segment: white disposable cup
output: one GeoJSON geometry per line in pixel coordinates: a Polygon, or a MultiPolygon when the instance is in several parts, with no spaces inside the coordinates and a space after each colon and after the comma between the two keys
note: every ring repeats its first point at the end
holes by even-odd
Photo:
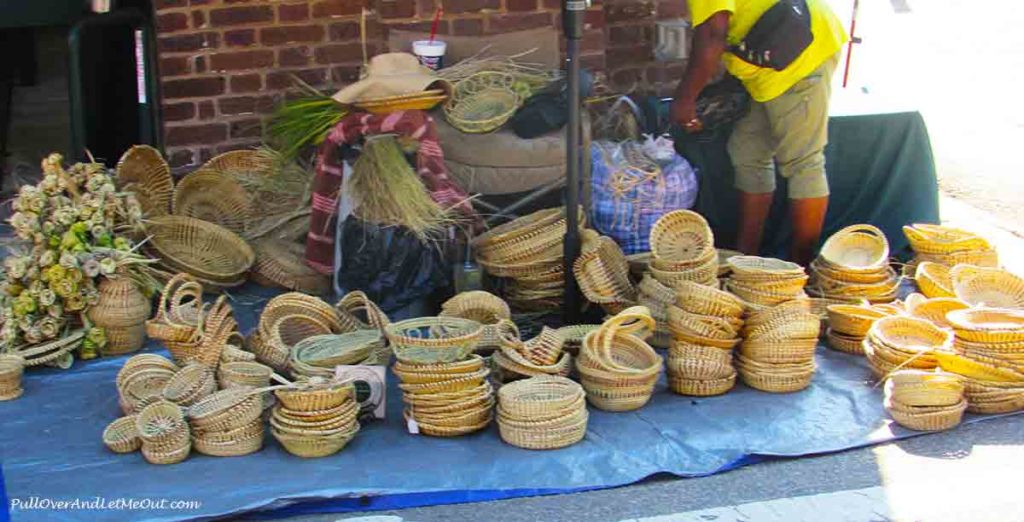
{"type": "Polygon", "coordinates": [[[420,40],[413,42],[413,52],[417,57],[421,64],[433,70],[438,70],[443,68],[443,58],[446,52],[446,42],[439,40],[420,40]]]}

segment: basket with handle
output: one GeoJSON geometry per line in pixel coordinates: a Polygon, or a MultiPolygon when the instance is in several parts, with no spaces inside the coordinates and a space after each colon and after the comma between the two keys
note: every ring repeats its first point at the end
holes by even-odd
{"type": "Polygon", "coordinates": [[[363,291],[354,291],[347,294],[337,303],[336,308],[341,322],[340,331],[345,332],[363,329],[376,329],[383,333],[385,328],[391,321],[383,311],[363,291]]]}
{"type": "Polygon", "coordinates": [[[855,273],[862,272],[875,272],[887,265],[889,256],[889,244],[885,235],[881,230],[874,226],[866,224],[857,224],[845,227],[828,238],[822,247],[819,256],[830,264],[841,268],[843,272],[855,273]]]}

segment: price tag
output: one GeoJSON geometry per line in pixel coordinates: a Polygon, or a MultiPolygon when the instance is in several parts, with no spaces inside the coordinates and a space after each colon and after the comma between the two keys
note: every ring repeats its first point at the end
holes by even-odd
{"type": "Polygon", "coordinates": [[[407,420],[407,429],[410,434],[419,435],[419,430],[418,423],[410,416],[407,420]]]}

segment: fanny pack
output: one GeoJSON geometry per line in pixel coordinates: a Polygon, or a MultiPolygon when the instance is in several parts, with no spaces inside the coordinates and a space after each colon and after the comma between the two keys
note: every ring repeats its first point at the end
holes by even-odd
{"type": "Polygon", "coordinates": [[[813,41],[813,35],[811,31],[811,17],[806,0],[781,0],[762,14],[739,44],[729,46],[729,51],[744,61],[760,67],[782,70],[792,63],[813,41]]]}

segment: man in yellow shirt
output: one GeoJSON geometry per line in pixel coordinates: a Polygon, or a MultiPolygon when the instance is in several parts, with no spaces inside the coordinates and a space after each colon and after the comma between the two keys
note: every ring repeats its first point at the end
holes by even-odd
{"type": "MultiPolygon", "coordinates": [[[[749,113],[736,123],[727,147],[736,172],[736,187],[739,191],[739,226],[736,248],[746,253],[757,254],[775,190],[775,161],[781,175],[788,179],[790,214],[794,225],[790,259],[802,264],[808,264],[819,241],[828,203],[828,191],[823,151],[827,141],[827,123],[831,78],[838,60],[838,54],[847,37],[838,19],[823,0],[688,0],[694,31],[693,51],[677,90],[672,109],[673,119],[689,132],[701,131],[701,124],[696,114],[697,96],[714,76],[721,59],[731,74],[740,80],[753,99],[749,113]],[[804,20],[810,31],[785,63],[770,63],[772,50],[746,54],[749,39],[770,34],[782,9],[788,9],[782,15],[804,20]]],[[[788,27],[780,38],[787,38],[797,32],[788,27]]],[[[776,49],[777,57],[786,54],[776,49]]]]}

